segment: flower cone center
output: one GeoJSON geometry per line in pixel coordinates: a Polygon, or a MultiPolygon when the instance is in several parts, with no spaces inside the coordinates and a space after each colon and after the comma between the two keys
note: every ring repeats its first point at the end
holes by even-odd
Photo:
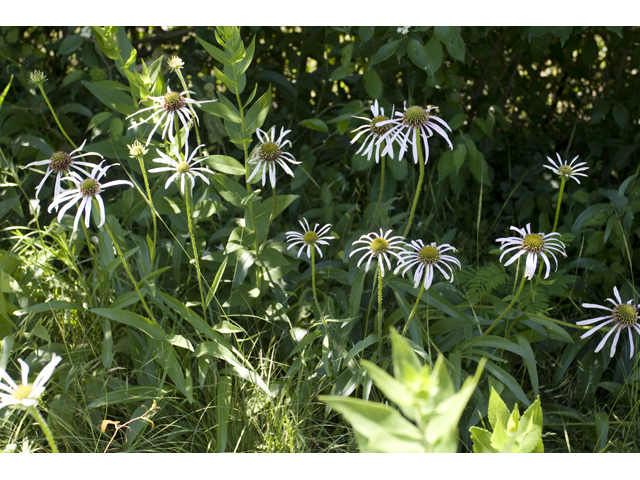
{"type": "Polygon", "coordinates": [[[392,128],[392,124],[388,124],[381,126],[376,126],[376,123],[388,120],[387,116],[379,115],[372,119],[370,126],[370,131],[377,135],[382,135],[388,131],[392,128]]]}
{"type": "Polygon", "coordinates": [[[80,188],[81,193],[85,196],[92,196],[100,192],[100,184],[96,181],[92,179],[86,179],[81,183],[80,188]]]}
{"type": "Polygon", "coordinates": [[[170,92],[165,94],[162,101],[162,106],[165,110],[174,111],[178,110],[185,105],[184,97],[183,99],[182,95],[176,92],[170,92]]]}
{"type": "Polygon", "coordinates": [[[568,165],[561,165],[558,170],[560,174],[566,176],[570,176],[573,172],[572,168],[568,165]]]}
{"type": "Polygon", "coordinates": [[[372,241],[371,245],[371,249],[374,253],[379,254],[383,253],[388,250],[389,246],[388,242],[385,239],[381,238],[377,238],[372,241]]]}
{"type": "Polygon", "coordinates": [[[539,234],[529,234],[524,237],[522,244],[524,249],[530,252],[536,253],[540,251],[544,248],[544,241],[539,234]]]}
{"type": "Polygon", "coordinates": [[[33,390],[33,388],[31,384],[23,385],[25,384],[20,384],[14,390],[12,395],[16,400],[20,400],[20,401],[29,397],[33,390]]]}
{"type": "Polygon", "coordinates": [[[403,124],[413,127],[417,127],[423,125],[428,121],[429,115],[423,107],[419,106],[412,106],[406,110],[403,116],[403,124]]]}
{"type": "Polygon", "coordinates": [[[633,305],[625,304],[621,304],[613,308],[613,315],[616,321],[624,325],[629,326],[636,324],[638,321],[637,309],[633,305]]]}
{"type": "Polygon", "coordinates": [[[190,168],[188,163],[186,162],[181,162],[177,165],[176,169],[178,173],[183,174],[187,173],[188,172],[190,168]]]}
{"type": "Polygon", "coordinates": [[[418,260],[425,264],[432,264],[436,263],[439,259],[440,255],[436,247],[430,246],[426,246],[419,250],[418,255],[418,260]]]}
{"type": "Polygon", "coordinates": [[[280,148],[276,144],[272,142],[266,142],[260,147],[259,155],[261,159],[267,162],[271,162],[276,160],[280,156],[281,152],[280,148]]]}
{"type": "Polygon", "coordinates": [[[303,235],[302,239],[304,243],[308,245],[311,244],[315,244],[318,240],[318,236],[316,232],[312,231],[308,231],[303,235]]]}
{"type": "Polygon", "coordinates": [[[68,153],[59,151],[53,154],[50,160],[50,167],[53,171],[58,172],[66,171],[70,166],[72,162],[72,158],[68,153]]]}

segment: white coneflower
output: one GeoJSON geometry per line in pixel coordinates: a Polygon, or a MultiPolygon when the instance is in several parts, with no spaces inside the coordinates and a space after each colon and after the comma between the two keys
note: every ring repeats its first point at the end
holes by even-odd
{"type": "Polygon", "coordinates": [[[291,131],[282,129],[277,140],[275,138],[275,128],[271,129],[270,134],[258,128],[256,132],[259,138],[260,142],[247,162],[251,164],[257,164],[247,181],[250,182],[260,169],[264,167],[262,171],[262,186],[266,185],[266,174],[268,169],[272,188],[276,188],[276,163],[280,165],[287,174],[294,178],[293,170],[286,163],[299,164],[303,162],[296,161],[292,154],[283,151],[282,149],[287,143],[292,146],[290,140],[284,140],[284,137],[291,131]]]}
{"type": "Polygon", "coordinates": [[[205,183],[209,185],[211,183],[200,171],[214,176],[214,172],[205,167],[194,167],[209,157],[205,157],[194,162],[192,162],[199,148],[205,145],[199,145],[188,157],[188,142],[185,146],[185,157],[187,160],[181,161],[177,161],[159,150],[156,151],[161,157],[153,160],[153,162],[170,165],[167,167],[161,167],[150,169],[149,173],[155,173],[167,171],[176,172],[169,177],[165,184],[165,189],[169,188],[170,183],[174,181],[180,180],[180,190],[185,195],[185,178],[189,179],[191,183],[191,190],[195,185],[195,176],[202,178],[205,183]]]}
{"type": "Polygon", "coordinates": [[[106,173],[109,168],[117,164],[108,165],[103,168],[101,164],[95,165],[91,173],[87,178],[83,178],[75,172],[71,172],[65,179],[69,180],[75,185],[76,189],[65,190],[56,197],[48,208],[49,213],[63,203],[67,202],[60,210],[58,214],[58,221],[60,221],[66,212],[68,210],[80,200],[80,204],[77,211],[74,222],[73,229],[76,232],[83,210],[85,214],[85,225],[88,229],[91,215],[92,202],[93,198],[97,199],[100,216],[100,222],[98,227],[102,226],[106,220],[104,203],[100,194],[104,189],[118,185],[128,185],[133,188],[133,183],[126,180],[117,180],[102,184],[99,181],[106,173]]]}
{"type": "Polygon", "coordinates": [[[588,167],[584,167],[587,162],[581,162],[574,165],[579,156],[573,158],[570,163],[563,162],[559,154],[557,153],[558,162],[557,165],[551,157],[546,157],[553,166],[547,165],[543,165],[544,168],[548,168],[558,175],[574,179],[580,185],[580,181],[575,176],[582,176],[587,177],[587,175],[581,172],[588,170],[588,167]]]}
{"type": "Polygon", "coordinates": [[[377,143],[388,141],[382,154],[387,155],[392,149],[393,142],[397,141],[400,145],[400,151],[398,160],[401,160],[408,148],[408,143],[412,144],[414,163],[418,163],[418,158],[417,147],[419,139],[418,134],[422,138],[424,145],[424,163],[427,163],[429,156],[429,151],[428,138],[432,136],[434,131],[444,138],[453,151],[453,146],[446,132],[443,127],[451,132],[451,129],[445,121],[438,117],[429,113],[431,111],[438,108],[434,106],[430,107],[414,106],[407,108],[405,100],[404,105],[404,112],[394,112],[397,118],[379,122],[375,125],[378,127],[383,127],[387,125],[393,126],[377,140],[377,143]],[[389,138],[392,142],[388,142],[389,138]]]}
{"type": "Polygon", "coordinates": [[[353,242],[353,245],[360,243],[366,245],[352,251],[349,256],[350,257],[356,253],[363,250],[368,250],[357,263],[358,268],[367,257],[368,259],[365,269],[367,272],[373,258],[377,258],[381,271],[381,275],[384,276],[384,266],[385,260],[389,270],[391,270],[391,265],[388,254],[390,254],[400,259],[399,253],[403,248],[405,244],[404,237],[400,236],[388,237],[392,232],[391,228],[385,232],[380,228],[380,235],[374,232],[361,236],[359,240],[353,242]]]}
{"type": "Polygon", "coordinates": [[[550,269],[550,264],[547,254],[551,255],[554,259],[556,263],[556,270],[558,265],[557,259],[553,252],[554,250],[566,257],[564,249],[564,243],[555,237],[561,235],[556,232],[546,234],[542,233],[532,233],[530,223],[526,225],[526,229],[521,229],[513,226],[509,228],[519,233],[523,237],[512,237],[500,238],[495,241],[503,243],[499,249],[504,250],[500,258],[500,262],[508,252],[518,251],[512,258],[505,263],[505,267],[516,261],[522,255],[527,255],[526,262],[525,277],[530,280],[534,276],[537,263],[538,256],[541,256],[547,267],[545,278],[549,277],[550,269]]]}
{"type": "Polygon", "coordinates": [[[149,144],[152,136],[166,118],[162,136],[163,141],[167,133],[170,141],[174,142],[174,119],[176,115],[180,122],[184,127],[188,137],[189,127],[189,123],[194,117],[197,122],[198,118],[192,106],[193,105],[200,107],[202,103],[214,102],[215,100],[196,101],[183,95],[195,92],[185,91],[180,93],[171,91],[167,86],[167,93],[159,97],[148,96],[145,100],[150,100],[155,103],[150,107],[144,108],[127,117],[127,119],[146,111],[155,110],[153,114],[144,120],[138,123],[134,123],[130,128],[140,125],[149,121],[160,115],[156,124],[149,135],[145,145],[149,144]]]}
{"type": "Polygon", "coordinates": [[[418,265],[414,273],[414,288],[417,288],[424,273],[424,287],[427,291],[433,283],[434,275],[434,266],[442,273],[447,280],[453,283],[453,269],[449,263],[455,264],[461,269],[461,264],[455,257],[448,255],[443,255],[444,252],[451,251],[457,251],[454,247],[448,244],[443,244],[438,246],[435,241],[425,246],[422,240],[416,240],[408,244],[414,251],[405,250],[398,255],[400,259],[397,267],[394,271],[396,274],[403,269],[402,276],[413,266],[418,265]],[[448,268],[448,272],[444,269],[442,267],[448,268]]]}
{"type": "MultiPolygon", "coordinates": [[[[350,133],[359,133],[351,140],[351,144],[355,143],[363,134],[368,133],[363,143],[356,154],[366,155],[369,162],[375,151],[375,157],[376,163],[379,163],[380,157],[380,143],[376,143],[380,136],[381,136],[392,128],[391,125],[378,126],[378,122],[389,120],[384,113],[384,108],[378,107],[378,102],[377,99],[371,107],[371,111],[373,115],[372,119],[365,117],[353,116],[356,118],[367,122],[350,133]]],[[[393,158],[392,140],[388,137],[387,142],[387,146],[389,146],[390,158],[393,158]]],[[[393,118],[394,110],[393,107],[391,116],[393,118]]]]}
{"type": "Polygon", "coordinates": [[[640,328],[638,314],[638,307],[634,305],[632,299],[624,303],[621,298],[618,289],[614,286],[613,290],[614,292],[615,300],[609,298],[605,299],[612,304],[613,308],[601,305],[586,303],[581,304],[586,308],[594,308],[604,310],[610,312],[608,315],[586,320],[576,322],[577,325],[588,325],[600,322],[600,324],[586,332],[579,338],[583,339],[591,335],[604,326],[613,322],[615,323],[614,327],[605,335],[595,350],[596,353],[602,349],[611,335],[616,332],[610,353],[610,357],[614,356],[616,350],[616,346],[621,332],[626,329],[628,333],[630,344],[630,358],[633,358],[634,353],[634,344],[632,331],[634,330],[640,334],[640,328]]]}
{"type": "Polygon", "coordinates": [[[42,180],[36,188],[36,198],[38,198],[40,191],[48,177],[54,172],[56,173],[54,192],[54,197],[58,196],[62,190],[61,183],[64,174],[69,172],[69,168],[73,168],[88,176],[88,172],[78,165],[94,168],[95,164],[76,160],[82,157],[93,155],[103,158],[101,154],[93,152],[89,152],[75,155],[77,152],[81,152],[86,143],[86,139],[80,147],[70,153],[59,151],[55,152],[48,160],[42,160],[30,163],[21,168],[28,168],[28,167],[48,164],[49,165],[42,180]]]}
{"type": "Polygon", "coordinates": [[[0,388],[4,393],[0,392],[0,409],[6,406],[15,405],[30,407],[37,405],[39,398],[45,390],[45,385],[52,375],[55,368],[62,359],[59,355],[53,354],[52,360],[45,366],[37,377],[33,384],[28,382],[29,366],[21,359],[17,359],[21,366],[21,372],[22,382],[19,386],[11,379],[4,369],[0,369],[0,378],[8,383],[0,383],[0,388]]]}
{"type": "Polygon", "coordinates": [[[174,71],[176,71],[180,69],[184,66],[184,63],[181,58],[176,55],[173,55],[167,62],[168,66],[174,71]]]}
{"type": "Polygon", "coordinates": [[[302,245],[297,255],[299,257],[306,246],[307,248],[307,256],[311,259],[311,247],[314,246],[322,258],[323,255],[319,245],[330,245],[326,240],[334,239],[334,237],[326,235],[331,227],[331,224],[327,224],[318,229],[319,225],[316,223],[313,229],[311,229],[307,220],[303,218],[299,222],[304,232],[303,234],[295,231],[286,232],[287,240],[290,244],[287,250],[297,245],[302,244],[302,245]]]}

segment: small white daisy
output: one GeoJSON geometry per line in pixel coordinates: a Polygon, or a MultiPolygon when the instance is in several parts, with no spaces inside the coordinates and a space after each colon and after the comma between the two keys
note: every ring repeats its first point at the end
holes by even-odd
{"type": "Polygon", "coordinates": [[[407,35],[411,27],[409,26],[402,26],[397,28],[397,33],[401,34],[402,35],[407,35]]]}
{"type": "Polygon", "coordinates": [[[153,114],[144,120],[138,123],[134,123],[129,129],[147,122],[160,115],[156,124],[149,135],[145,145],[149,144],[152,136],[166,118],[162,136],[163,141],[168,131],[168,138],[172,143],[174,140],[174,118],[177,114],[180,122],[186,130],[188,137],[189,127],[189,123],[194,117],[197,122],[199,120],[192,105],[200,107],[202,103],[213,102],[217,100],[196,101],[183,95],[195,92],[185,91],[180,93],[171,91],[167,86],[167,93],[159,97],[148,96],[145,100],[151,100],[155,103],[150,107],[144,108],[127,117],[127,119],[146,111],[151,110],[156,110],[153,114]]]}
{"type": "Polygon", "coordinates": [[[504,250],[500,258],[500,262],[507,253],[517,250],[519,250],[513,257],[504,264],[506,267],[514,262],[522,255],[527,254],[525,274],[526,278],[530,280],[534,276],[537,264],[538,255],[540,255],[547,266],[545,279],[549,276],[550,270],[550,264],[547,254],[551,255],[554,259],[556,264],[556,270],[558,265],[557,259],[553,252],[554,250],[566,257],[565,246],[563,242],[553,237],[561,234],[554,232],[548,234],[540,233],[532,233],[530,223],[526,225],[526,229],[522,229],[512,226],[510,229],[518,232],[522,237],[513,237],[499,238],[495,241],[503,243],[499,249],[504,250]]]}
{"type": "Polygon", "coordinates": [[[393,143],[397,140],[400,145],[400,151],[398,160],[402,160],[404,154],[408,149],[408,143],[412,145],[414,163],[418,163],[417,143],[419,140],[418,135],[420,135],[424,144],[424,162],[427,163],[429,156],[429,151],[428,138],[432,136],[434,131],[444,138],[453,151],[453,146],[446,132],[442,127],[452,131],[446,122],[440,118],[428,112],[438,108],[434,106],[430,107],[414,106],[407,108],[405,100],[404,105],[404,112],[394,112],[397,118],[379,122],[375,125],[380,128],[389,125],[393,125],[390,129],[380,136],[376,143],[388,142],[381,154],[386,155],[393,149],[393,143]]]}
{"type": "Polygon", "coordinates": [[[640,334],[640,328],[638,314],[638,307],[634,305],[632,300],[623,303],[619,294],[618,288],[614,286],[615,301],[610,298],[605,299],[613,304],[613,308],[601,305],[586,303],[581,304],[586,308],[594,308],[604,310],[610,312],[610,314],[596,318],[575,322],[579,325],[589,325],[594,323],[601,322],[600,324],[584,333],[580,338],[583,339],[591,335],[605,325],[615,322],[614,326],[604,337],[595,350],[596,353],[602,349],[610,336],[616,332],[610,353],[610,358],[614,356],[617,344],[621,331],[626,329],[628,333],[630,344],[630,358],[633,358],[634,352],[634,345],[632,331],[633,329],[640,334]]]}
{"type": "MultiPolygon", "coordinates": [[[[379,163],[380,155],[380,143],[376,143],[380,136],[391,129],[391,125],[379,126],[376,124],[390,119],[384,115],[384,108],[378,107],[378,102],[377,99],[371,107],[371,111],[373,115],[372,119],[364,117],[354,116],[354,117],[365,121],[367,123],[350,132],[358,134],[351,140],[351,144],[355,143],[363,134],[368,133],[363,143],[356,154],[363,152],[363,155],[367,155],[367,159],[370,161],[375,148],[375,157],[376,163],[379,163]]],[[[390,157],[393,158],[392,140],[387,137],[387,147],[391,143],[390,153],[390,157]]],[[[394,116],[394,108],[392,110],[391,118],[394,116]]]]}
{"type": "Polygon", "coordinates": [[[49,164],[45,174],[39,185],[36,188],[36,193],[35,197],[38,198],[39,193],[47,178],[54,172],[56,172],[56,176],[54,192],[54,197],[58,196],[62,190],[61,183],[64,174],[68,172],[71,167],[88,176],[88,172],[79,166],[80,165],[93,168],[95,164],[82,161],[77,161],[78,158],[93,155],[103,158],[101,154],[93,152],[89,152],[81,154],[73,155],[77,152],[81,152],[86,143],[86,139],[80,147],[70,153],[59,151],[54,153],[50,159],[33,162],[21,168],[24,169],[33,166],[49,164]]]}
{"type": "Polygon", "coordinates": [[[367,245],[356,249],[350,253],[349,257],[362,250],[368,250],[357,263],[358,268],[367,257],[368,259],[365,269],[368,271],[371,262],[374,257],[378,259],[382,276],[384,276],[384,261],[386,261],[389,270],[391,270],[391,264],[387,254],[390,254],[401,260],[401,258],[398,251],[402,251],[405,244],[404,237],[400,236],[389,237],[392,231],[391,229],[387,230],[385,234],[380,228],[380,235],[374,232],[361,236],[359,240],[353,242],[353,245],[360,243],[367,245]]]}
{"type": "Polygon", "coordinates": [[[288,175],[294,177],[293,172],[286,162],[293,164],[299,164],[303,162],[296,161],[292,154],[282,151],[282,148],[288,143],[291,148],[291,141],[282,139],[291,131],[282,128],[279,137],[275,141],[275,128],[270,129],[270,134],[258,128],[256,132],[259,138],[260,143],[254,150],[252,155],[247,163],[257,164],[247,181],[250,182],[263,165],[262,176],[262,186],[266,185],[266,174],[268,169],[272,188],[276,188],[276,163],[280,165],[288,175]]]}
{"type": "Polygon", "coordinates": [[[70,172],[69,176],[64,178],[73,183],[76,188],[62,191],[53,201],[47,210],[50,212],[61,204],[67,202],[60,210],[58,214],[58,221],[60,221],[66,212],[68,210],[80,200],[81,201],[76,214],[73,229],[76,232],[83,210],[85,214],[85,225],[88,229],[91,215],[92,199],[97,199],[101,219],[98,227],[101,227],[105,221],[105,208],[103,200],[100,193],[106,188],[118,185],[128,185],[133,188],[133,183],[126,180],[117,180],[102,184],[99,181],[106,173],[109,168],[117,164],[108,165],[103,168],[102,163],[95,165],[91,173],[87,178],[83,178],[75,172],[70,172]]]}
{"type": "Polygon", "coordinates": [[[27,407],[32,407],[37,404],[39,398],[45,390],[45,384],[51,377],[55,368],[62,359],[59,355],[53,354],[52,360],[45,366],[37,377],[33,384],[28,383],[29,367],[22,359],[17,359],[21,366],[21,371],[22,383],[18,386],[9,376],[4,369],[0,369],[0,378],[8,383],[0,383],[0,390],[7,393],[0,393],[0,409],[6,406],[13,405],[17,405],[27,407]]]}
{"type": "Polygon", "coordinates": [[[185,146],[185,155],[186,161],[177,161],[159,150],[156,151],[161,157],[153,160],[153,162],[170,165],[167,167],[161,167],[150,169],[149,173],[155,173],[167,171],[176,172],[169,177],[165,184],[165,189],[168,189],[171,182],[180,179],[180,188],[183,195],[185,194],[185,177],[191,181],[191,190],[195,185],[195,176],[201,177],[208,186],[211,182],[200,172],[204,172],[214,176],[214,172],[205,167],[194,167],[209,157],[204,157],[197,161],[192,162],[199,148],[205,145],[199,145],[188,157],[188,142],[185,146]]]}
{"type": "Polygon", "coordinates": [[[305,233],[301,233],[294,231],[287,232],[287,241],[291,243],[287,249],[288,250],[296,245],[303,244],[297,255],[299,258],[306,245],[307,249],[307,256],[311,259],[311,246],[314,246],[322,258],[323,255],[319,245],[330,245],[326,240],[334,239],[334,237],[325,235],[329,232],[332,224],[326,224],[318,230],[319,224],[316,223],[312,231],[307,220],[303,218],[299,222],[302,228],[305,233]]]}
{"type": "Polygon", "coordinates": [[[404,268],[402,272],[402,276],[412,267],[417,264],[419,266],[414,273],[414,288],[417,288],[424,272],[424,287],[427,291],[433,283],[434,275],[434,266],[442,273],[447,280],[453,283],[453,270],[449,263],[455,264],[461,269],[461,264],[455,257],[448,255],[443,255],[443,252],[450,251],[457,251],[454,247],[448,244],[443,244],[439,246],[434,241],[429,245],[425,246],[422,240],[416,240],[408,244],[414,251],[405,250],[399,254],[400,258],[398,265],[394,272],[396,274],[404,268]],[[448,272],[441,267],[443,266],[447,268],[448,272]]]}
{"type": "Polygon", "coordinates": [[[587,175],[583,173],[578,173],[588,170],[588,167],[582,166],[587,164],[585,162],[581,162],[574,165],[579,156],[573,158],[570,163],[565,162],[563,163],[559,154],[557,152],[558,163],[557,165],[551,157],[546,157],[553,166],[547,165],[543,165],[544,168],[548,168],[558,175],[574,179],[580,185],[580,181],[575,176],[582,176],[587,177],[587,175]]]}

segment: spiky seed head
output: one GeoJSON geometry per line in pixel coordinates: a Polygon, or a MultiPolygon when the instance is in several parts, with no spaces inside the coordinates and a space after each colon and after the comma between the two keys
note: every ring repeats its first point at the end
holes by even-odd
{"type": "Polygon", "coordinates": [[[33,384],[19,384],[13,391],[12,396],[17,400],[21,401],[25,399],[29,398],[29,396],[33,391],[33,384]]]}
{"type": "Polygon", "coordinates": [[[412,106],[405,111],[403,115],[403,123],[411,127],[418,127],[425,124],[428,120],[429,116],[427,112],[423,107],[419,106],[412,106]]]}
{"type": "Polygon", "coordinates": [[[265,142],[260,148],[259,153],[259,157],[264,161],[268,162],[272,162],[276,160],[280,157],[281,151],[279,147],[275,143],[271,142],[265,142]]]}
{"type": "Polygon", "coordinates": [[[38,70],[34,70],[34,71],[30,73],[30,82],[36,85],[40,85],[46,81],[47,81],[47,77],[46,76],[43,72],[38,70]]]}
{"type": "Polygon", "coordinates": [[[573,168],[568,165],[561,165],[558,170],[560,174],[566,176],[570,176],[573,172],[573,168]]]}
{"type": "Polygon", "coordinates": [[[440,259],[440,255],[436,247],[429,245],[419,250],[418,255],[418,260],[424,264],[434,264],[440,259]]]}
{"type": "Polygon", "coordinates": [[[180,93],[176,92],[169,92],[163,96],[162,101],[162,108],[169,111],[175,111],[181,109],[185,104],[184,99],[180,93]]]}
{"type": "Polygon", "coordinates": [[[130,152],[130,157],[132,158],[136,158],[143,157],[148,151],[137,139],[133,144],[128,146],[128,148],[130,152]]]}
{"type": "Polygon", "coordinates": [[[383,253],[387,251],[389,247],[389,243],[383,238],[378,237],[373,240],[371,244],[371,249],[375,254],[379,254],[383,253]]]}
{"type": "Polygon", "coordinates": [[[316,232],[312,231],[308,231],[303,235],[302,239],[304,243],[308,245],[312,245],[316,243],[318,240],[318,236],[316,232]]]}
{"type": "Polygon", "coordinates": [[[393,125],[392,124],[388,124],[381,126],[375,126],[379,122],[389,120],[385,115],[379,115],[372,119],[370,125],[370,131],[377,135],[382,135],[391,129],[393,125]]]}
{"type": "Polygon", "coordinates": [[[613,316],[616,321],[626,326],[630,326],[638,323],[638,316],[637,307],[627,304],[620,304],[613,308],[613,316]]]}
{"type": "Polygon", "coordinates": [[[70,155],[66,152],[58,151],[51,156],[49,165],[52,170],[56,172],[62,172],[68,170],[72,163],[72,159],[70,155]]]}
{"type": "Polygon", "coordinates": [[[89,178],[83,181],[80,186],[80,191],[85,197],[92,196],[100,192],[100,184],[96,180],[89,178]]]}
{"type": "Polygon", "coordinates": [[[537,253],[543,250],[545,244],[543,239],[541,235],[532,233],[525,236],[522,242],[522,247],[529,252],[537,253]]]}
{"type": "Polygon", "coordinates": [[[181,69],[184,65],[184,63],[181,58],[175,55],[173,55],[167,62],[168,65],[173,71],[181,69]]]}
{"type": "Polygon", "coordinates": [[[186,162],[181,162],[177,165],[176,169],[178,173],[183,174],[187,173],[188,172],[190,168],[188,163],[186,162]]]}

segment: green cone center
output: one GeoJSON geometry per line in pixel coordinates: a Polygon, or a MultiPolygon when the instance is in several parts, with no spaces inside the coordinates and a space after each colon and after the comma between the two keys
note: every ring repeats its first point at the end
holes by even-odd
{"type": "Polygon", "coordinates": [[[86,179],[81,183],[80,188],[81,193],[85,196],[92,196],[99,192],[100,192],[100,184],[93,179],[86,179]]]}
{"type": "Polygon", "coordinates": [[[374,253],[379,254],[386,252],[388,250],[389,246],[388,242],[385,239],[377,237],[379,238],[374,239],[371,244],[371,249],[374,253]]]}
{"type": "Polygon", "coordinates": [[[412,106],[406,110],[403,116],[403,124],[413,127],[417,127],[423,125],[428,121],[429,115],[423,107],[419,106],[412,106]]]}
{"type": "Polygon", "coordinates": [[[170,92],[165,94],[162,101],[162,107],[166,110],[173,111],[178,110],[185,105],[184,97],[183,99],[182,95],[176,92],[170,92]]]}
{"type": "Polygon", "coordinates": [[[71,166],[72,160],[71,156],[65,152],[59,151],[54,153],[50,159],[50,167],[53,171],[58,172],[66,171],[71,166]]]}
{"type": "Polygon", "coordinates": [[[183,174],[187,173],[188,172],[190,168],[188,163],[186,162],[181,162],[177,165],[176,169],[178,173],[183,174]]]}
{"type": "Polygon", "coordinates": [[[381,135],[385,133],[391,129],[393,125],[392,124],[388,124],[381,126],[376,126],[376,123],[388,120],[387,116],[379,115],[372,119],[370,126],[370,131],[377,135],[381,135]]]}
{"type": "Polygon", "coordinates": [[[566,176],[570,176],[573,172],[572,168],[568,165],[561,165],[558,170],[560,174],[566,176]]]}
{"type": "Polygon", "coordinates": [[[436,263],[439,259],[440,255],[436,247],[430,246],[426,246],[419,250],[418,255],[418,260],[425,264],[432,264],[436,263]]]}
{"type": "Polygon", "coordinates": [[[615,320],[622,324],[626,326],[630,326],[635,324],[638,322],[638,318],[637,309],[633,305],[625,304],[621,304],[613,308],[613,316],[615,320]]]}
{"type": "Polygon", "coordinates": [[[302,239],[305,244],[315,244],[318,240],[318,236],[316,232],[312,231],[308,231],[303,235],[302,239]]]}
{"type": "Polygon", "coordinates": [[[265,142],[260,148],[259,155],[261,159],[267,162],[271,162],[276,160],[280,156],[281,152],[280,148],[276,144],[272,142],[265,142]]]}
{"type": "Polygon", "coordinates": [[[20,384],[13,391],[12,397],[20,401],[29,397],[33,390],[32,384],[26,384],[28,385],[20,384]]]}
{"type": "Polygon", "coordinates": [[[530,252],[536,253],[544,249],[544,241],[542,237],[538,234],[529,234],[524,237],[522,244],[524,249],[530,252]]]}

